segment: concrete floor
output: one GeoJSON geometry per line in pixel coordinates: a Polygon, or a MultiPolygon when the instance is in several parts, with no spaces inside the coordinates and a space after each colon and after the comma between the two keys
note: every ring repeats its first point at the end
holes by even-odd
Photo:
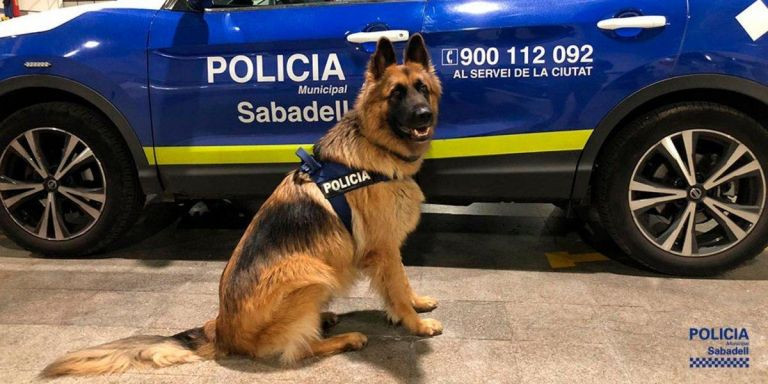
{"type": "MultiPolygon", "coordinates": [[[[332,304],[331,309],[341,314],[341,323],[331,332],[362,331],[370,337],[365,350],[312,361],[294,369],[281,369],[273,363],[234,358],[116,376],[85,379],[60,379],[56,383],[133,383],[298,382],[503,383],[514,382],[577,383],[768,382],[768,257],[764,254],[751,262],[716,279],[685,279],[659,275],[602,257],[582,241],[557,210],[541,205],[474,205],[468,208],[427,206],[420,230],[412,236],[403,252],[409,275],[417,292],[439,298],[441,306],[429,315],[444,322],[445,334],[431,339],[420,339],[386,323],[378,301],[364,283],[332,304]],[[689,357],[706,356],[706,348],[723,342],[688,341],[689,327],[736,327],[748,329],[751,368],[689,369],[689,357]]],[[[34,257],[0,235],[0,383],[32,382],[41,368],[63,352],[138,334],[171,334],[201,324],[216,314],[218,277],[247,220],[230,209],[218,206],[205,215],[179,218],[176,211],[158,205],[124,242],[126,247],[94,259],[53,260],[34,257]]]]}

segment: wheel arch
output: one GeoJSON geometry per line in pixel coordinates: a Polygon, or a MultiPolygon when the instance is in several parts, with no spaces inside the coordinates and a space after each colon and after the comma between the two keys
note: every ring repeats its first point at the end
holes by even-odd
{"type": "Polygon", "coordinates": [[[116,107],[100,94],[92,89],[74,81],[57,76],[45,75],[26,75],[11,78],[0,82],[0,105],[4,106],[0,112],[0,122],[17,110],[37,103],[53,101],[73,101],[87,106],[102,113],[117,129],[130,151],[144,193],[148,195],[161,193],[162,189],[155,166],[149,163],[139,140],[128,121],[116,107]]]}
{"type": "Polygon", "coordinates": [[[736,109],[759,121],[764,127],[768,128],[768,86],[740,77],[712,74],[682,76],[664,80],[649,86],[635,93],[623,101],[601,120],[588,141],[579,161],[571,195],[571,200],[576,202],[590,199],[589,192],[597,162],[605,144],[625,124],[635,118],[662,106],[685,101],[707,101],[725,105],[736,109]]]}

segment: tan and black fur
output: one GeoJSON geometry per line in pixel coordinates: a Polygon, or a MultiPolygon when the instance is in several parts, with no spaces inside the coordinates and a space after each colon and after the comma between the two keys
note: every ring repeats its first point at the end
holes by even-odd
{"type": "Polygon", "coordinates": [[[392,44],[386,38],[380,41],[369,65],[364,84],[353,109],[316,144],[314,153],[319,160],[339,162],[353,168],[376,172],[389,176],[392,180],[348,192],[346,196],[353,212],[353,234],[347,230],[319,189],[306,174],[296,171],[288,174],[255,216],[233,253],[221,277],[219,293],[220,305],[218,316],[200,328],[192,329],[171,337],[138,336],[67,354],[47,367],[41,374],[48,377],[75,374],[95,374],[120,372],[130,368],[161,367],[235,354],[261,358],[277,356],[286,364],[313,356],[323,356],[361,348],[368,342],[365,335],[355,332],[323,338],[322,323],[335,323],[335,315],[322,312],[332,298],[351,286],[362,275],[369,277],[372,286],[383,298],[390,321],[399,322],[414,335],[431,336],[442,333],[442,325],[436,320],[419,318],[417,312],[431,311],[438,305],[434,299],[413,293],[401,260],[400,249],[407,236],[417,225],[424,196],[412,177],[419,169],[434,131],[441,89],[421,36],[413,35],[406,48],[404,65],[397,65],[392,44]]]}

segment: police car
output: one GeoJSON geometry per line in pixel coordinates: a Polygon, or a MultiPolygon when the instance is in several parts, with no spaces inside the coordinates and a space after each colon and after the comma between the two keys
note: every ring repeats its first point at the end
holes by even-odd
{"type": "Polygon", "coordinates": [[[624,252],[659,271],[682,274],[716,273],[761,253],[768,240],[768,219],[765,212],[768,159],[768,12],[765,0],[607,0],[550,2],[535,0],[395,0],[387,1],[247,0],[118,0],[36,14],[0,23],[0,223],[5,234],[26,248],[48,255],[83,255],[104,249],[130,227],[147,200],[157,197],[214,198],[268,195],[285,172],[297,167],[296,148],[307,147],[351,108],[375,42],[384,35],[400,46],[416,31],[424,35],[445,90],[436,140],[418,180],[431,202],[461,203],[484,201],[550,202],[573,207],[595,206],[602,225],[624,252]]]}

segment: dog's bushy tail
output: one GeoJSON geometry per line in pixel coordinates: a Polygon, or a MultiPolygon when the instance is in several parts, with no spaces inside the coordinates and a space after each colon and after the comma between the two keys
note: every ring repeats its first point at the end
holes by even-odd
{"type": "Polygon", "coordinates": [[[92,375],[118,373],[131,369],[158,368],[211,359],[216,356],[214,337],[215,322],[211,321],[204,327],[191,329],[169,337],[159,336],[135,336],[73,352],[68,353],[47,366],[41,373],[40,377],[49,378],[71,375],[92,375]]]}

